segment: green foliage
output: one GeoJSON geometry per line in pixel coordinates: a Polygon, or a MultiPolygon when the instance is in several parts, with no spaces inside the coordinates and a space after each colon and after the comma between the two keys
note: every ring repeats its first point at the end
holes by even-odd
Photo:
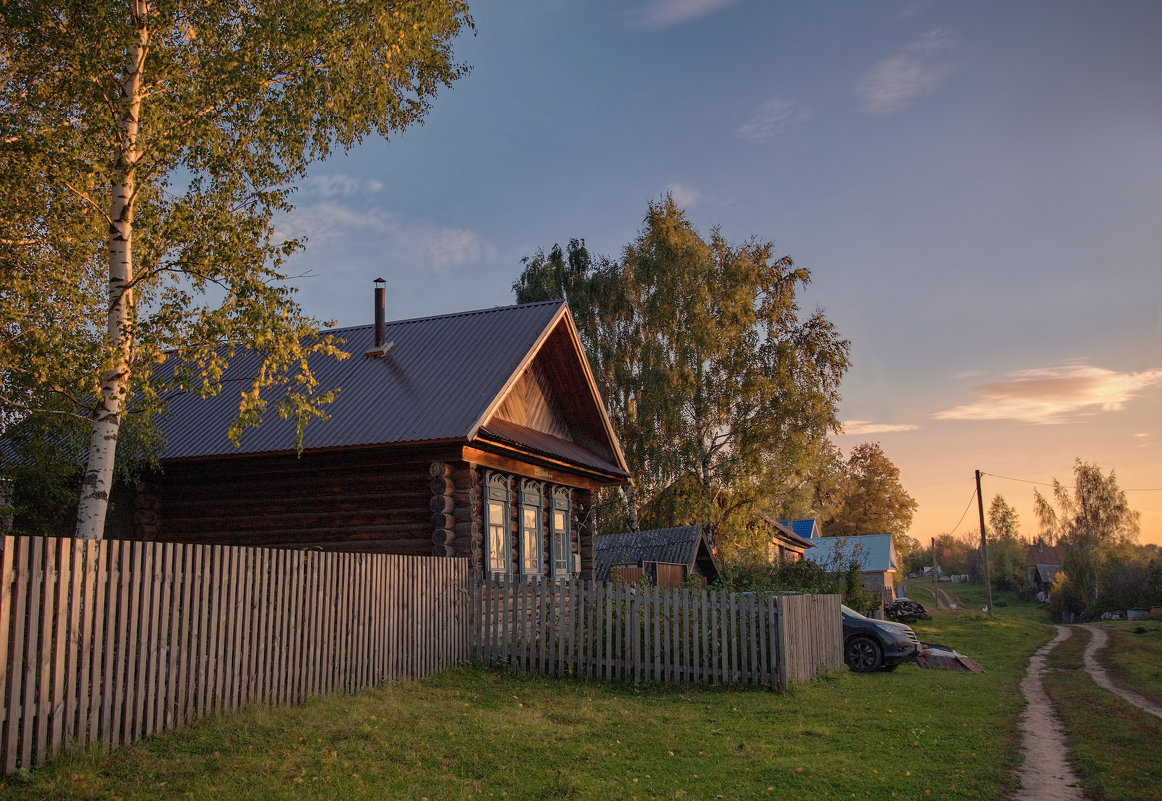
{"type": "Polygon", "coordinates": [[[988,515],[987,538],[990,574],[991,581],[994,587],[1004,590],[1017,590],[1025,584],[1026,544],[1018,535],[1019,520],[1015,509],[1007,504],[1001,495],[996,495],[990,505],[988,515]]]}
{"type": "MultiPolygon", "coordinates": [[[[68,522],[75,507],[80,488],[84,451],[88,443],[89,422],[70,414],[53,414],[39,411],[26,414],[6,428],[6,444],[13,450],[2,473],[11,480],[12,498],[13,530],[19,533],[61,536],[70,534],[68,522]]],[[[114,477],[120,486],[133,486],[146,470],[160,469],[156,459],[162,446],[152,416],[131,413],[121,427],[120,452],[114,477]]]]}
{"type": "MultiPolygon", "coordinates": [[[[0,6],[0,269],[5,289],[0,298],[0,434],[30,411],[68,412],[93,422],[89,458],[115,440],[129,398],[141,414],[153,413],[170,392],[217,393],[225,368],[244,347],[261,356],[240,391],[232,438],[270,413],[297,420],[298,430],[320,414],[336,388],[319,386],[307,358],[315,353],[343,358],[342,343],[319,330],[319,324],[301,311],[282,265],[303,244],[276,231],[275,217],[291,209],[290,194],[310,163],[375,133],[386,137],[422,120],[436,91],[465,73],[452,57],[451,41],[471,21],[462,0],[346,2],[338,0],[259,0],[250,3],[170,2],[129,4],[106,1],[7,3],[0,6]]],[[[108,483],[113,462],[91,465],[85,481],[108,483]]]]}
{"type": "Polygon", "coordinates": [[[775,257],[773,243],[751,239],[731,245],[716,228],[704,239],[669,195],[649,205],[638,236],[624,248],[620,261],[592,257],[579,239],[525,259],[523,272],[513,286],[519,303],[565,297],[574,315],[591,367],[635,479],[637,498],[655,524],[715,521],[724,534],[732,530],[729,519],[749,517],[764,489],[760,478],[768,466],[807,455],[835,426],[839,383],[848,365],[848,344],[820,311],[801,318],[795,295],[810,278],[787,257],[775,257]]]}
{"type": "Polygon", "coordinates": [[[1071,489],[1054,479],[1052,504],[1035,490],[1035,509],[1043,532],[1048,532],[1062,554],[1062,571],[1052,590],[1050,607],[1055,619],[1092,618],[1104,611],[1125,607],[1111,606],[1139,593],[1118,584],[1126,574],[1119,567],[1134,562],[1136,550],[1133,545],[1139,530],[1139,515],[1129,507],[1125,492],[1118,487],[1114,471],[1104,477],[1099,467],[1077,459],[1074,466],[1074,485],[1071,489]]]}
{"type": "Polygon", "coordinates": [[[792,592],[810,594],[839,594],[846,605],[860,612],[876,609],[882,601],[878,591],[867,589],[862,582],[862,567],[857,559],[845,565],[821,566],[809,560],[783,560],[773,563],[754,561],[731,564],[721,570],[717,585],[726,591],[777,594],[792,592]]]}
{"type": "Polygon", "coordinates": [[[899,470],[890,460],[878,442],[857,444],[852,450],[845,464],[839,502],[831,515],[824,520],[823,529],[830,536],[851,536],[867,534],[887,533],[895,536],[904,534],[909,527],[918,504],[901,485],[899,470]]]}

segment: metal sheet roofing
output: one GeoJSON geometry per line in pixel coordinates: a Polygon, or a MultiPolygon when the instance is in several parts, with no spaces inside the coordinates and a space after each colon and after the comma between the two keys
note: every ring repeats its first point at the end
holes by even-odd
{"type": "Polygon", "coordinates": [[[682,564],[692,568],[695,563],[699,546],[703,539],[702,529],[698,525],[601,535],[596,538],[595,568],[598,581],[608,580],[610,568],[617,565],[637,565],[644,561],[682,564]]]}
{"type": "Polygon", "coordinates": [[[823,566],[846,566],[853,560],[858,561],[864,572],[885,572],[898,570],[890,534],[877,534],[840,537],[821,537],[810,540],[813,547],[806,550],[803,557],[823,566]]]}
{"type": "MultiPolygon", "coordinates": [[[[565,309],[563,301],[549,301],[386,323],[386,340],[395,344],[383,358],[367,358],[363,354],[374,346],[374,326],[370,325],[328,331],[344,339],[351,356],[342,362],[322,356],[311,360],[322,392],[339,386],[335,401],[325,408],[330,419],[313,421],[306,427],[303,445],[306,450],[368,445],[469,439],[482,416],[565,309]]],[[[168,459],[294,450],[295,423],[270,414],[259,428],[246,428],[236,449],[225,433],[237,413],[238,393],[230,391],[231,386],[247,386],[260,361],[254,353],[239,353],[224,376],[222,393],[206,400],[188,393],[171,399],[168,414],[158,423],[167,445],[162,457],[168,459]]]]}
{"type": "Polygon", "coordinates": [[[794,533],[803,538],[807,539],[822,536],[817,519],[800,519],[791,521],[779,521],[784,525],[790,528],[794,533]]]}

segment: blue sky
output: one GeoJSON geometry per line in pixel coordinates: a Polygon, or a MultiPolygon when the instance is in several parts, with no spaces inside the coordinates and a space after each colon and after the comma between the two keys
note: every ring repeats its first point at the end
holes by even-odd
{"type": "MultiPolygon", "coordinates": [[[[372,278],[386,278],[390,319],[509,304],[522,257],[577,236],[598,253],[616,256],[638,231],[648,202],[670,190],[703,234],[717,223],[729,239],[768,238],[813,274],[803,309],[821,306],[852,344],[853,366],[843,384],[844,451],[865,439],[879,440],[920,506],[911,534],[921,539],[955,528],[973,491],[973,470],[984,470],[986,503],[997,492],[1018,508],[1026,536],[1035,530],[1028,481],[1069,480],[1076,456],[1113,470],[1143,516],[1143,542],[1162,539],[1162,239],[1162,2],[926,2],[922,0],[786,3],[751,0],[496,1],[473,6],[476,32],[456,45],[473,72],[437,98],[425,123],[386,143],[373,140],[315,167],[296,197],[297,211],[279,226],[310,241],[291,269],[311,274],[296,283],[307,311],[345,326],[370,322],[372,278]]],[[[955,531],[973,529],[973,510],[955,531]]]]}

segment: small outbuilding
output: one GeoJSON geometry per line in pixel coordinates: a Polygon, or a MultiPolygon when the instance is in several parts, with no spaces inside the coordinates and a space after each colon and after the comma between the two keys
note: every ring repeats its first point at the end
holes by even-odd
{"type": "Polygon", "coordinates": [[[896,551],[891,534],[872,534],[855,536],[815,538],[811,540],[813,547],[805,551],[804,558],[815,562],[826,570],[840,572],[847,570],[852,561],[860,564],[862,583],[866,588],[880,592],[885,601],[890,601],[894,596],[895,577],[899,569],[896,551]]]}
{"type": "Polygon", "coordinates": [[[602,535],[598,536],[596,542],[596,579],[600,581],[623,580],[634,581],[645,575],[654,586],[677,587],[693,575],[700,576],[703,585],[718,578],[719,568],[705,533],[699,525],[686,526],[602,535]]]}

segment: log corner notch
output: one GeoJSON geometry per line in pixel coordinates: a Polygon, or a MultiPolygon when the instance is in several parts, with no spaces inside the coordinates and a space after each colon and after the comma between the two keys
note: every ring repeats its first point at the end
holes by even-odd
{"type": "Polygon", "coordinates": [[[455,530],[455,501],[454,496],[455,486],[451,477],[452,473],[451,467],[442,461],[433,461],[429,467],[431,496],[430,507],[432,514],[432,552],[434,556],[449,557],[454,555],[455,530]]]}

